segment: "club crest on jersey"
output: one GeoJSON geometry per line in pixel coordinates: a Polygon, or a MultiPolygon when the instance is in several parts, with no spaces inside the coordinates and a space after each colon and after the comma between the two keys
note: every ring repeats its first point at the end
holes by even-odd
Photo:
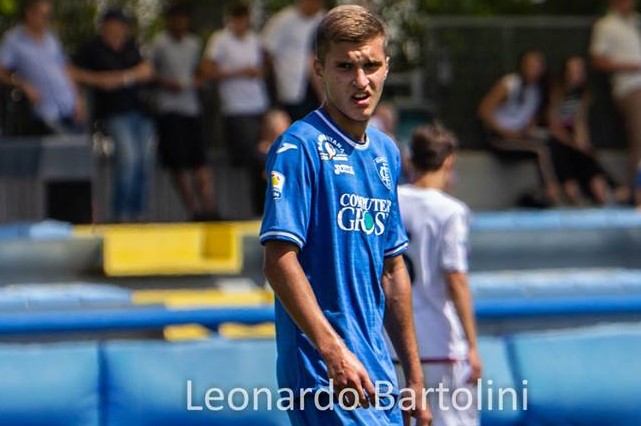
{"type": "Polygon", "coordinates": [[[347,161],[347,156],[345,153],[344,149],[340,143],[334,139],[326,135],[322,134],[317,137],[317,147],[321,160],[326,161],[347,161]]]}
{"type": "Polygon", "coordinates": [[[270,178],[272,197],[274,199],[278,199],[282,198],[282,196],[285,180],[285,176],[280,173],[276,171],[272,171],[270,178]]]}
{"type": "Polygon", "coordinates": [[[388,190],[392,190],[392,178],[391,171],[388,164],[386,157],[377,157],[374,161],[377,169],[378,175],[382,182],[388,190]]]}

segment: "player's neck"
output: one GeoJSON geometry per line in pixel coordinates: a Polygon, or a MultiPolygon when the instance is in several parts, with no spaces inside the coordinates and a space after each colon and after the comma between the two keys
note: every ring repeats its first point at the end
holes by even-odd
{"type": "Polygon", "coordinates": [[[24,24],[24,28],[25,30],[29,35],[31,37],[36,40],[41,40],[43,39],[46,32],[46,29],[26,24],[24,24]]]}
{"type": "Polygon", "coordinates": [[[443,191],[446,189],[448,180],[448,173],[443,169],[433,172],[426,172],[418,174],[415,178],[412,183],[413,186],[424,189],[433,189],[443,191]]]}
{"type": "Polygon", "coordinates": [[[357,121],[350,118],[332,105],[327,102],[323,106],[324,110],[336,124],[340,130],[356,142],[360,143],[365,142],[365,134],[368,123],[368,121],[357,121]]]}

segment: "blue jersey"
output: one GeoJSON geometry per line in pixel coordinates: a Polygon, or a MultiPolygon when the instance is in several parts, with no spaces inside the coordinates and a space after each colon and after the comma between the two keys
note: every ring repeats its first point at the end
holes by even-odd
{"type": "MultiPolygon", "coordinates": [[[[272,146],[267,158],[268,190],[260,241],[281,240],[296,244],[300,249],[298,259],[311,285],[321,310],[348,347],[364,365],[372,382],[385,381],[397,388],[396,375],[384,341],[383,324],[385,297],[381,283],[385,258],[397,256],[405,251],[407,243],[398,208],[396,187],[400,169],[400,155],[395,143],[381,132],[371,127],[367,129],[365,143],[357,143],[341,132],[325,111],[319,109],[292,125],[272,146]]],[[[278,353],[277,373],[280,386],[292,389],[314,389],[328,385],[328,375],[325,363],[306,335],[296,326],[278,300],[276,306],[276,334],[278,353]]]]}

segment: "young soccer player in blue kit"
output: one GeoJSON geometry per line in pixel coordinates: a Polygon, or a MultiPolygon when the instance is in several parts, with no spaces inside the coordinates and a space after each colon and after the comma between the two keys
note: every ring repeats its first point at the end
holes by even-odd
{"type": "Polygon", "coordinates": [[[300,396],[295,407],[288,412],[293,425],[402,425],[413,414],[419,426],[428,426],[431,420],[429,409],[422,397],[424,384],[413,325],[410,281],[401,255],[407,249],[407,240],[399,215],[396,186],[400,170],[400,156],[394,142],[382,133],[368,126],[368,121],[380,99],[388,68],[386,51],[387,31],[379,18],[361,6],[340,6],[331,10],[321,22],[317,31],[314,70],[324,90],[325,101],[322,107],[292,125],[271,147],[267,160],[268,192],[260,238],[265,247],[265,273],[276,294],[277,372],[280,389],[289,389],[300,396]],[[399,404],[388,404],[399,399],[399,390],[393,366],[384,339],[383,326],[388,333],[401,362],[407,382],[399,401],[406,409],[403,416],[399,404]],[[328,401],[318,397],[318,390],[329,386],[334,392],[328,401]],[[376,397],[382,394],[390,396],[385,402],[376,397]],[[404,404],[411,395],[416,397],[411,404],[404,404]]]}

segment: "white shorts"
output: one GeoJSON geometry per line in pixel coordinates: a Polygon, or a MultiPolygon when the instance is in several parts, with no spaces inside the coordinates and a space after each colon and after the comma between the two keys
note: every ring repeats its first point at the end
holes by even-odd
{"type": "MultiPolygon", "coordinates": [[[[433,418],[432,426],[480,426],[479,413],[477,405],[477,383],[472,384],[467,382],[470,374],[470,367],[468,361],[457,361],[459,362],[423,363],[423,369],[426,380],[425,387],[429,390],[428,397],[433,418]],[[438,392],[440,383],[442,391],[438,392]]],[[[397,373],[402,379],[402,370],[397,365],[397,373]]]]}
{"type": "Polygon", "coordinates": [[[424,371],[427,389],[434,389],[429,395],[430,406],[433,416],[432,426],[479,426],[479,414],[477,406],[477,384],[468,383],[470,372],[470,366],[465,360],[452,363],[430,363],[424,364],[424,371]],[[436,392],[442,382],[441,388],[448,390],[446,391],[436,392]]]}

